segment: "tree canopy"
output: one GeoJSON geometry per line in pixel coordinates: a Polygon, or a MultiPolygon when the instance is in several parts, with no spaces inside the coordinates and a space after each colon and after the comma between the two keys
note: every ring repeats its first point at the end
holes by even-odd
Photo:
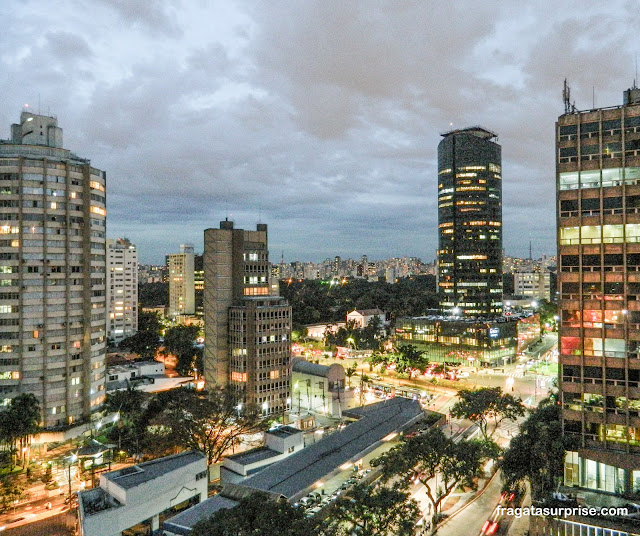
{"type": "Polygon", "coordinates": [[[167,329],[165,334],[163,355],[174,355],[177,359],[176,370],[182,375],[188,375],[192,372],[194,367],[198,368],[196,364],[198,352],[194,346],[199,330],[198,326],[190,325],[178,325],[167,329]]]}
{"type": "Polygon", "coordinates": [[[213,388],[208,391],[201,392],[185,389],[175,390],[171,396],[163,401],[164,407],[150,422],[150,428],[155,444],[168,450],[173,448],[194,449],[204,453],[209,465],[218,462],[223,454],[239,443],[243,435],[256,433],[265,429],[267,424],[261,417],[260,409],[256,405],[245,404],[239,408],[235,394],[231,389],[213,388]]]}
{"type": "Polygon", "coordinates": [[[302,510],[294,508],[287,500],[271,500],[267,494],[256,492],[241,500],[235,508],[219,510],[210,518],[197,524],[192,531],[193,536],[310,536],[311,522],[305,519],[302,510]]]}
{"type": "Polygon", "coordinates": [[[503,420],[514,420],[525,415],[526,409],[521,400],[509,394],[503,393],[501,387],[486,387],[473,390],[460,390],[457,395],[459,400],[451,409],[451,413],[454,417],[468,419],[477,424],[485,441],[489,441],[503,420]],[[492,418],[494,425],[489,434],[489,427],[492,418]]]}
{"type": "Polygon", "coordinates": [[[407,486],[409,481],[406,477],[413,476],[419,479],[425,486],[427,494],[434,507],[434,514],[442,502],[453,490],[458,483],[472,485],[474,479],[481,474],[481,464],[485,451],[481,442],[465,441],[455,442],[446,436],[440,428],[432,427],[424,433],[408,439],[371,462],[375,466],[381,465],[383,480],[387,481],[400,475],[407,486]]]}
{"type": "Polygon", "coordinates": [[[533,498],[542,498],[549,492],[555,489],[557,481],[563,478],[565,451],[570,448],[569,441],[563,436],[560,418],[560,406],[555,404],[553,400],[545,399],[520,427],[520,433],[512,439],[509,448],[505,451],[502,463],[502,475],[505,487],[514,488],[526,479],[531,483],[533,498]]]}
{"type": "Polygon", "coordinates": [[[357,484],[349,492],[348,496],[341,497],[335,502],[330,515],[332,520],[346,525],[346,534],[352,534],[356,533],[360,536],[381,536],[391,534],[395,536],[413,536],[415,525],[420,516],[420,511],[416,501],[410,498],[408,493],[396,487],[377,486],[373,487],[357,484]]]}

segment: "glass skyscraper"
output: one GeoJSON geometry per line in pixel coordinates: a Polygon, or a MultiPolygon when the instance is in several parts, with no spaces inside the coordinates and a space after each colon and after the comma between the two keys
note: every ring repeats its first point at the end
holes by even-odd
{"type": "Polygon", "coordinates": [[[498,135],[479,127],[471,127],[445,133],[438,147],[438,196],[439,218],[438,284],[441,294],[440,309],[445,313],[466,317],[489,318],[502,315],[502,218],[501,147],[496,141],[498,135]]]}

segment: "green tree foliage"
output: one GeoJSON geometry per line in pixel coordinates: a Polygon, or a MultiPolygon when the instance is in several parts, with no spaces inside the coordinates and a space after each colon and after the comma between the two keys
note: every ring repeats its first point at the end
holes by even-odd
{"type": "Polygon", "coordinates": [[[410,438],[371,462],[373,466],[381,466],[383,480],[387,481],[399,475],[408,486],[408,476],[416,475],[425,486],[427,494],[434,507],[434,514],[442,502],[458,484],[473,485],[473,480],[481,475],[481,463],[484,456],[484,449],[481,443],[474,441],[461,441],[457,443],[448,438],[440,428],[434,427],[421,434],[410,438]]]}
{"type": "Polygon", "coordinates": [[[353,320],[348,321],[345,326],[340,328],[334,333],[328,329],[325,334],[325,343],[331,345],[350,347],[358,349],[367,349],[378,350],[383,337],[381,330],[381,322],[379,317],[375,316],[367,327],[363,328],[359,328],[357,323],[353,320]]]}
{"type": "Polygon", "coordinates": [[[519,434],[511,440],[510,447],[505,451],[502,463],[502,476],[506,487],[512,489],[525,480],[530,482],[534,499],[541,499],[554,490],[557,482],[563,478],[565,451],[571,448],[568,440],[563,437],[560,419],[560,406],[548,399],[543,401],[521,426],[519,434]]]}
{"type": "Polygon", "coordinates": [[[146,413],[147,403],[152,397],[132,387],[108,394],[105,403],[105,407],[108,412],[120,412],[120,419],[107,432],[109,439],[118,445],[118,450],[122,449],[131,453],[140,453],[140,447],[145,447],[146,429],[150,416],[146,413]]]}
{"type": "Polygon", "coordinates": [[[119,344],[119,349],[127,350],[136,354],[145,359],[152,359],[155,355],[159,345],[159,336],[157,333],[150,331],[139,331],[131,336],[122,340],[119,344]]]}
{"type": "Polygon", "coordinates": [[[391,534],[395,536],[413,536],[415,525],[420,516],[420,511],[416,502],[410,498],[408,493],[396,487],[389,488],[384,486],[371,487],[359,484],[351,489],[347,497],[340,497],[335,503],[330,514],[331,519],[346,526],[346,534],[357,534],[361,536],[381,536],[391,534]]]}
{"type": "Polygon", "coordinates": [[[168,290],[169,284],[162,282],[155,282],[153,283],[139,283],[138,288],[139,308],[145,307],[166,306],[168,305],[168,290]]]}
{"type": "MultiPolygon", "coordinates": [[[[39,402],[33,394],[29,393],[24,393],[17,396],[11,400],[7,409],[0,413],[0,436],[3,442],[8,448],[12,452],[22,453],[24,448],[29,444],[29,438],[40,430],[41,414],[39,402]]],[[[13,460],[11,464],[13,468],[13,460]]]]}
{"type": "Polygon", "coordinates": [[[348,386],[351,387],[351,380],[352,378],[355,374],[357,370],[357,365],[358,364],[354,363],[352,365],[348,366],[345,370],[345,374],[348,380],[348,386]]]}
{"type": "Polygon", "coordinates": [[[294,508],[287,500],[272,500],[265,493],[256,492],[240,501],[235,508],[218,510],[210,519],[198,523],[192,532],[193,536],[311,536],[310,528],[313,522],[305,520],[302,510],[294,508]]]}
{"type": "Polygon", "coordinates": [[[558,313],[557,305],[545,299],[541,299],[538,304],[537,311],[540,316],[540,322],[541,332],[544,333],[545,329],[545,324],[555,324],[554,315],[555,317],[558,313]]]}
{"type": "Polygon", "coordinates": [[[462,390],[457,393],[459,400],[451,409],[451,414],[457,418],[466,418],[477,424],[485,441],[489,441],[502,421],[506,419],[514,421],[519,417],[524,416],[526,410],[520,398],[516,398],[509,394],[503,393],[500,387],[487,387],[474,390],[462,390]],[[492,418],[494,426],[489,434],[489,428],[492,418]]]}
{"type": "Polygon", "coordinates": [[[174,355],[177,359],[177,363],[176,370],[183,375],[187,375],[193,370],[197,353],[197,349],[193,346],[198,335],[199,329],[197,326],[178,325],[170,328],[166,331],[164,339],[164,355],[174,355]]]}
{"type": "Polygon", "coordinates": [[[415,369],[424,372],[424,369],[428,366],[429,362],[423,351],[420,351],[413,345],[400,346],[396,360],[396,371],[403,373],[407,373],[410,380],[415,369]]]}
{"type": "Polygon", "coordinates": [[[140,311],[138,315],[138,332],[131,336],[122,340],[119,344],[119,348],[125,350],[135,353],[145,359],[153,359],[160,344],[159,337],[160,331],[162,327],[157,314],[144,312],[140,311]]]}
{"type": "Polygon", "coordinates": [[[9,476],[5,476],[0,482],[0,500],[2,504],[2,508],[6,510],[15,505],[16,502],[26,498],[25,486],[14,474],[9,476]]]}
{"type": "MultiPolygon", "coordinates": [[[[162,409],[150,422],[149,428],[152,438],[152,443],[167,450],[194,449],[204,453],[209,465],[218,462],[224,453],[239,444],[242,436],[256,433],[265,429],[267,424],[261,417],[260,409],[254,405],[245,404],[239,411],[235,394],[232,390],[213,388],[206,392],[199,392],[187,389],[174,390],[170,397],[161,399],[164,404],[162,409]]],[[[150,411],[154,407],[150,403],[150,411]]]]}
{"type": "Polygon", "coordinates": [[[156,313],[150,312],[145,312],[140,310],[138,314],[138,331],[150,331],[154,333],[159,334],[162,328],[162,325],[160,319],[156,313]]]}
{"type": "Polygon", "coordinates": [[[285,280],[280,282],[280,294],[288,300],[293,310],[293,323],[295,327],[315,323],[344,321],[347,313],[355,309],[369,309],[378,308],[389,313],[391,319],[407,316],[417,316],[424,314],[426,310],[438,307],[435,277],[426,275],[402,279],[396,284],[381,282],[370,282],[361,279],[347,280],[345,284],[331,285],[324,281],[310,280],[289,282],[285,280]]]}

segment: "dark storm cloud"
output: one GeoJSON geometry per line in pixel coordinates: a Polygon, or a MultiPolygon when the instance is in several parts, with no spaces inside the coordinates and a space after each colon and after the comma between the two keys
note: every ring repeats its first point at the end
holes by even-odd
{"type": "Polygon", "coordinates": [[[504,226],[506,252],[526,256],[530,237],[537,253],[555,252],[555,193],[554,122],[563,109],[560,97],[563,78],[568,77],[579,108],[591,108],[594,86],[597,106],[620,104],[622,91],[632,83],[639,16],[634,2],[583,3],[543,1],[525,5],[497,2],[393,1],[346,2],[335,0],[295,2],[220,1],[100,0],[89,5],[64,0],[48,9],[33,0],[9,3],[0,40],[1,91],[5,105],[0,110],[2,129],[16,121],[21,105],[41,97],[46,108],[57,115],[65,133],[65,146],[108,172],[108,234],[129,237],[140,247],[142,260],[157,260],[186,241],[202,245],[202,230],[229,216],[240,226],[252,229],[259,220],[269,224],[273,258],[320,259],[334,255],[382,257],[407,254],[433,260],[437,244],[437,147],[442,131],[479,124],[496,132],[503,148],[504,226]]]}

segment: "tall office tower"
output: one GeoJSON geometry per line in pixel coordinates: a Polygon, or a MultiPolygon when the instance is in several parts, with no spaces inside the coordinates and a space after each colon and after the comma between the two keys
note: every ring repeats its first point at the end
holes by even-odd
{"type": "Polygon", "coordinates": [[[575,438],[578,447],[567,455],[565,462],[565,483],[612,493],[640,493],[640,121],[640,90],[635,87],[625,92],[622,106],[576,111],[566,95],[566,113],[559,117],[556,126],[559,309],[561,318],[560,330],[560,390],[562,398],[562,420],[564,433],[575,438]]]}
{"type": "Polygon", "coordinates": [[[22,111],[19,123],[11,126],[11,140],[0,140],[0,193],[2,208],[0,212],[0,324],[0,389],[3,405],[19,393],[33,393],[40,401],[43,424],[47,427],[67,425],[87,418],[92,411],[99,409],[105,397],[104,384],[106,332],[105,267],[105,173],[91,166],[89,160],[81,158],[62,147],[62,131],[55,118],[22,111]]]}
{"type": "Polygon", "coordinates": [[[106,279],[107,313],[107,337],[116,344],[136,333],[138,329],[138,257],[136,247],[127,238],[119,238],[115,240],[107,239],[107,264],[106,279]]]}
{"type": "Polygon", "coordinates": [[[194,255],[194,284],[195,314],[199,316],[204,316],[204,311],[203,303],[204,297],[204,274],[203,255],[194,255]]]}
{"type": "Polygon", "coordinates": [[[445,133],[438,147],[439,259],[439,289],[444,297],[439,306],[443,312],[472,317],[490,318],[502,314],[502,227],[501,146],[495,141],[498,135],[479,127],[471,127],[445,133]]]}
{"type": "Polygon", "coordinates": [[[204,267],[205,277],[204,300],[205,328],[204,374],[208,385],[232,386],[242,401],[258,404],[265,414],[280,414],[287,408],[290,394],[291,309],[286,300],[275,294],[269,283],[270,265],[268,258],[267,229],[266,224],[258,224],[256,231],[235,229],[232,221],[222,221],[219,229],[206,229],[204,235],[204,267]]]}
{"type": "Polygon", "coordinates": [[[194,274],[194,265],[195,261],[194,248],[193,244],[181,244],[179,253],[167,255],[167,263],[169,275],[169,300],[168,317],[174,317],[181,315],[191,315],[195,314],[195,297],[194,274]]]}

